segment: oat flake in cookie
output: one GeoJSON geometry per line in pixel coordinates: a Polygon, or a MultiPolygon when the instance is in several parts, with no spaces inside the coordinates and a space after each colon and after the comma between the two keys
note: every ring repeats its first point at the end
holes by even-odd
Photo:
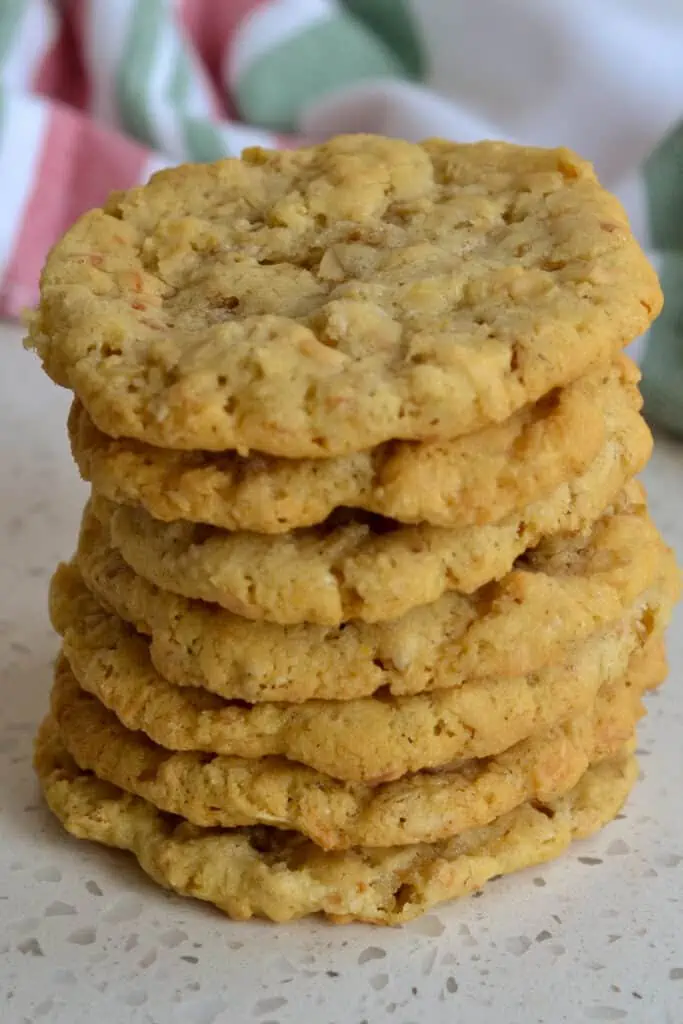
{"type": "Polygon", "coordinates": [[[53,249],[42,275],[40,304],[28,338],[54,380],[74,390],[99,430],[175,449],[258,450],[286,457],[324,457],[362,450],[392,438],[423,440],[453,437],[505,419],[523,405],[576,378],[643,332],[662,305],[655,274],[633,239],[620,203],[600,187],[590,166],[567,150],[543,150],[486,142],[467,146],[435,140],[418,145],[372,136],[344,136],[312,148],[286,152],[247,149],[241,158],[160,172],[144,187],[111,196],[104,209],[87,213],[53,249]]]}

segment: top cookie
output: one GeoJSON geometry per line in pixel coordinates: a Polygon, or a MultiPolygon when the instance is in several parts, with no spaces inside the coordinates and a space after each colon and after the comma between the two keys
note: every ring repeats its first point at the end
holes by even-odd
{"type": "Polygon", "coordinates": [[[523,148],[501,143],[456,144],[435,140],[418,145],[373,136],[345,136],[294,153],[247,149],[241,158],[163,171],[145,187],[113,195],[105,206],[82,217],[51,252],[42,276],[40,305],[28,338],[54,380],[74,390],[101,431],[175,449],[258,450],[285,457],[327,457],[364,449],[390,439],[444,440],[507,418],[517,409],[607,358],[645,329],[662,304],[656,276],[633,239],[620,203],[600,187],[590,166],[568,151],[523,148]]]}

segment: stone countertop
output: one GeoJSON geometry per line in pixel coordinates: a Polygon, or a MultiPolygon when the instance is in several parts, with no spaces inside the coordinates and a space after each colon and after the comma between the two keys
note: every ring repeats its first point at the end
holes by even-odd
{"type": "MultiPolygon", "coordinates": [[[[261,1024],[377,1024],[453,1024],[547,1024],[624,1021],[628,1024],[679,1024],[683,1019],[683,822],[680,791],[683,780],[683,615],[680,608],[669,636],[671,676],[666,687],[649,699],[650,713],[640,732],[642,779],[622,818],[554,863],[493,883],[481,896],[441,908],[402,929],[333,926],[310,920],[286,926],[231,922],[212,910],[163,892],[149,882],[129,857],[67,838],[42,805],[30,764],[32,735],[47,705],[51,662],[57,646],[46,616],[46,589],[55,562],[71,554],[85,489],[69,459],[64,424],[70,397],[43,377],[36,360],[21,350],[19,329],[0,325],[1,537],[2,710],[0,721],[0,1019],[7,1024],[123,1024],[241,1024],[252,1020],[261,1024]]],[[[683,555],[683,446],[661,437],[646,476],[654,515],[669,542],[683,555]]]]}

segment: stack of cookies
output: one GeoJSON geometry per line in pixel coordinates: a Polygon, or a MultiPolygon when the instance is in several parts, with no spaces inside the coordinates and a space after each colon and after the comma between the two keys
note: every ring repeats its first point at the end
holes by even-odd
{"type": "Polygon", "coordinates": [[[408,143],[368,136],[348,136],[297,152],[246,151],[241,159],[168,171],[80,219],[48,257],[30,339],[51,378],[75,393],[68,426],[75,461],[92,488],[73,561],[58,568],[51,586],[51,615],[62,640],[48,716],[37,737],[36,766],[48,803],[70,833],[131,851],[156,882],[215,904],[232,916],[286,919],[319,911],[339,921],[402,922],[495,876],[549,859],[615,817],[635,779],[634,732],[644,693],[666,674],[662,636],[679,584],[674,561],[649,518],[642,489],[633,479],[650,455],[651,437],[639,413],[638,371],[621,351],[660,310],[660,290],[616,200],[601,189],[590,167],[571,153],[492,144],[408,143]]]}

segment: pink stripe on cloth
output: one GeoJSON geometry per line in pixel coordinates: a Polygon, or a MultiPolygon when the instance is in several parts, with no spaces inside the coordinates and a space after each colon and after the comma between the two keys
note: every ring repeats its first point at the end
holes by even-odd
{"type": "Polygon", "coordinates": [[[264,4],[268,0],[180,0],[180,15],[183,25],[190,36],[199,55],[210,76],[215,89],[223,102],[224,112],[231,118],[237,118],[237,111],[229,96],[225,96],[221,72],[224,56],[239,25],[249,13],[264,4]]]}
{"type": "Polygon", "coordinates": [[[89,96],[89,85],[86,72],[74,27],[67,14],[62,13],[60,17],[59,33],[54,43],[36,69],[33,78],[33,91],[39,94],[80,109],[87,108],[89,96]]]}
{"type": "Polygon", "coordinates": [[[100,125],[61,104],[51,104],[49,128],[45,136],[30,196],[25,208],[21,227],[0,286],[0,314],[16,316],[37,301],[39,275],[49,248],[80,214],[104,201],[111,190],[131,187],[138,183],[150,158],[150,151],[132,140],[100,125]]]}
{"type": "Polygon", "coordinates": [[[66,20],[71,28],[72,34],[78,48],[82,49],[87,47],[87,33],[88,21],[90,14],[90,6],[93,0],[62,0],[60,5],[66,20]]]}

